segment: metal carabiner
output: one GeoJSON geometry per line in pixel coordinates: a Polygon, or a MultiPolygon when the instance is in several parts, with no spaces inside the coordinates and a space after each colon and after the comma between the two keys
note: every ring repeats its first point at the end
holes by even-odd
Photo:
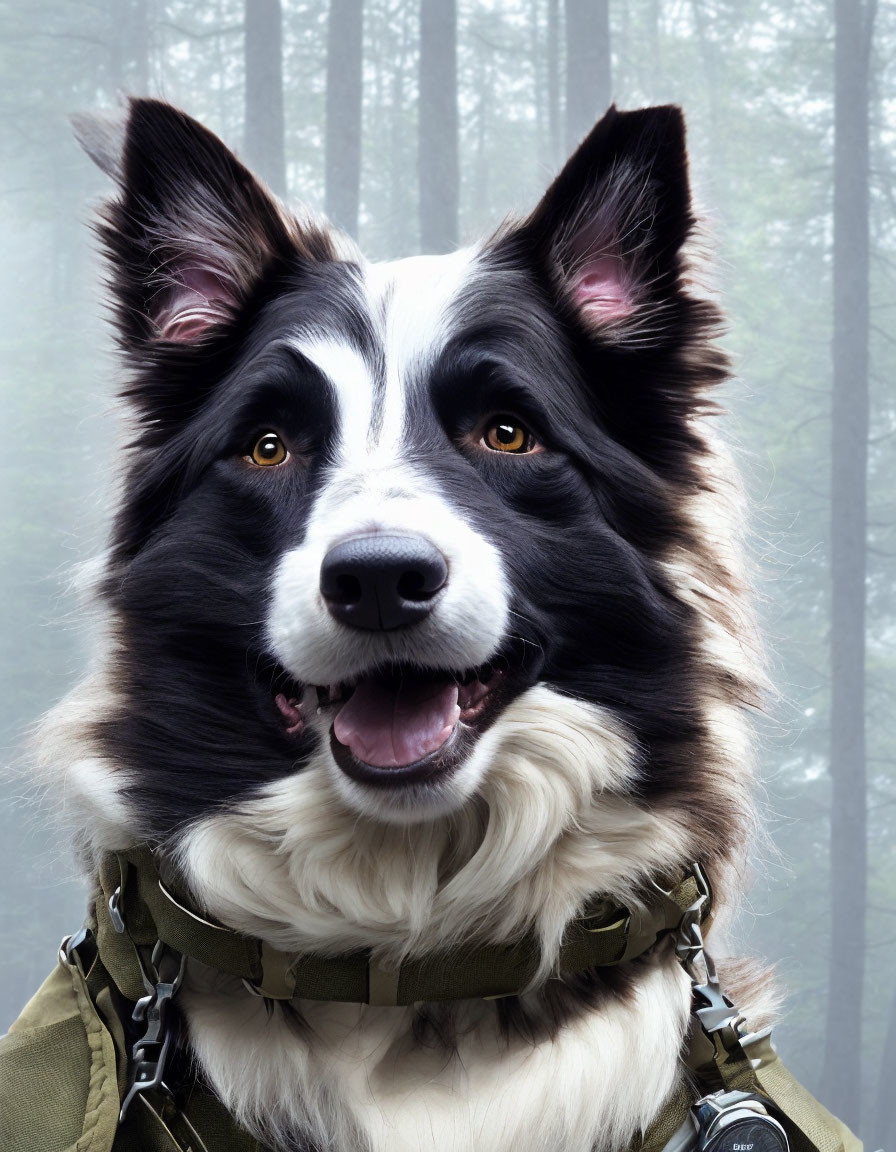
{"type": "Polygon", "coordinates": [[[151,974],[141,967],[147,994],[136,1002],[132,1015],[133,1021],[146,1024],[146,1031],[132,1046],[133,1071],[129,1088],[122,1103],[119,1115],[119,1124],[123,1121],[129,1107],[136,1095],[157,1088],[167,1090],[164,1080],[165,1069],[170,1052],[174,1033],[170,1026],[169,1008],[182,983],[187,958],[157,940],[151,957],[151,974]]]}

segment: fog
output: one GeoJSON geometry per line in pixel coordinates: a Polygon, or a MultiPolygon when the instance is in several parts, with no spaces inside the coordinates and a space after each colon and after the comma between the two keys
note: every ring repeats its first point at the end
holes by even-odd
{"type": "Polygon", "coordinates": [[[896,1144],[896,1112],[889,1088],[896,1080],[896,487],[896,212],[896,5],[868,0],[565,0],[459,0],[422,0],[393,0],[219,0],[206,4],[136,0],[0,0],[0,394],[3,400],[3,539],[0,596],[4,650],[0,721],[8,773],[0,791],[0,906],[4,923],[0,988],[0,1028],[7,1026],[53,965],[59,940],[81,924],[85,906],[68,845],[52,832],[52,795],[35,797],[29,769],[28,730],[87,668],[91,626],[77,599],[83,565],[103,547],[123,440],[114,415],[117,370],[90,218],[109,184],[75,144],[66,118],[81,109],[114,109],[126,92],[160,94],[205,121],[291,200],[331,214],[376,259],[453,247],[534,204],[569,149],[612,98],[622,108],[676,101],[687,114],[695,191],[714,251],[714,276],[731,322],[725,339],[738,373],[725,392],[726,434],[735,445],[752,502],[751,553],[776,694],[758,721],[763,808],[772,842],[757,846],[754,888],[737,930],[747,949],[775,961],[786,999],[776,1045],[797,1076],[863,1134],[869,1148],[896,1144]]]}

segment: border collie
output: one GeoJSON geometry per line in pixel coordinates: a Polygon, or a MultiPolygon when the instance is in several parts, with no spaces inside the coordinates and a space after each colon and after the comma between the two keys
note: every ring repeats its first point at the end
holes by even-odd
{"type": "MultiPolygon", "coordinates": [[[[275,1148],[311,1147],[339,1152],[613,1152],[650,1124],[680,1080],[691,987],[672,950],[568,980],[550,978],[565,927],[595,895],[631,904],[652,880],[700,860],[714,888],[716,920],[737,898],[753,827],[748,708],[757,704],[763,679],[738,538],[743,522],[737,478],[715,432],[712,392],[729,370],[716,344],[721,314],[699,282],[682,115],[674,106],[606,113],[528,217],[457,253],[373,264],[326,222],[285,209],[210,132],[166,103],[133,100],[121,139],[87,126],[84,145],[119,184],[98,225],[110,264],[132,438],[121,454],[122,494],[96,595],[108,626],[92,673],[45,724],[42,759],[89,873],[104,853],[150,842],[206,914],[282,949],[330,954],[369,948],[384,967],[446,949],[538,937],[542,966],[522,995],[402,1008],[324,1002],[274,1008],[222,974],[190,964],[180,998],[191,1051],[206,1080],[238,1120],[275,1148]]],[[[762,1027],[764,989],[733,986],[753,1027],[762,1027]]]]}

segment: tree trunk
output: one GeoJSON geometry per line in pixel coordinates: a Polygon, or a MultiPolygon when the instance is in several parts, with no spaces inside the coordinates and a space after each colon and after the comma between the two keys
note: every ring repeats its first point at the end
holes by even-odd
{"type": "Polygon", "coordinates": [[[473,168],[473,191],[477,228],[484,227],[488,217],[490,161],[488,122],[490,109],[494,101],[494,88],[491,70],[491,52],[480,55],[477,81],[476,108],[476,141],[473,168]]]}
{"type": "Polygon", "coordinates": [[[150,54],[149,35],[149,0],[133,0],[129,14],[131,26],[130,40],[132,47],[132,56],[133,66],[131,91],[136,94],[147,94],[149,90],[149,60],[150,54]]]}
{"type": "Polygon", "coordinates": [[[420,201],[421,246],[424,252],[440,253],[450,251],[457,247],[459,236],[459,201],[460,179],[458,133],[457,71],[457,23],[456,0],[421,0],[419,98],[419,149],[418,154],[420,201]]]}
{"type": "Polygon", "coordinates": [[[653,94],[651,99],[655,101],[662,98],[661,94],[664,87],[662,54],[660,44],[660,37],[662,17],[661,0],[651,0],[649,7],[649,43],[650,47],[648,55],[651,63],[651,75],[645,78],[645,90],[653,94]]]}
{"type": "Polygon", "coordinates": [[[110,38],[110,78],[112,91],[122,91],[135,95],[146,95],[149,90],[150,50],[150,0],[125,0],[118,3],[108,3],[110,38]]]}
{"type": "Polygon", "coordinates": [[[408,187],[407,172],[408,168],[405,109],[407,83],[408,59],[412,49],[413,37],[409,15],[409,7],[404,3],[393,13],[393,20],[396,24],[400,16],[401,23],[397,41],[398,51],[391,78],[390,147],[390,257],[395,258],[407,255],[415,249],[412,239],[413,228],[411,203],[413,190],[408,187]]]}
{"type": "Polygon", "coordinates": [[[572,151],[610,104],[612,87],[610,43],[609,0],[565,0],[566,36],[566,147],[572,151]]]}
{"type": "Polygon", "coordinates": [[[544,72],[547,59],[547,54],[544,48],[540,16],[541,0],[529,0],[529,46],[532,77],[532,100],[535,118],[536,154],[539,172],[550,165],[546,125],[547,103],[544,72]]]}
{"type": "Polygon", "coordinates": [[[363,34],[363,0],[330,0],[327,41],[325,162],[325,210],[331,221],[354,237],[358,236],[361,171],[363,34]]]}
{"type": "Polygon", "coordinates": [[[832,781],[831,808],[831,939],[825,1053],[822,1092],[825,1103],[857,1132],[861,1121],[861,1037],[867,876],[865,710],[866,488],[869,423],[869,67],[874,1],[835,0],[833,275],[833,330],[831,552],[832,557],[830,770],[832,781]]]}
{"type": "Polygon", "coordinates": [[[549,146],[551,166],[558,166],[561,160],[560,89],[559,79],[560,75],[560,44],[559,25],[560,21],[559,0],[548,0],[547,21],[547,101],[549,146]]]}
{"type": "Polygon", "coordinates": [[[896,994],[894,994],[890,1006],[889,1016],[882,1057],[879,1068],[877,1096],[871,1139],[866,1145],[869,1149],[892,1149],[896,1144],[896,1106],[894,1106],[893,1091],[896,1084],[896,994]]]}
{"type": "Polygon", "coordinates": [[[706,87],[706,93],[709,116],[709,155],[711,167],[715,177],[714,186],[718,205],[723,211],[727,205],[723,201],[726,188],[727,157],[725,151],[726,134],[720,126],[720,120],[724,120],[723,105],[717,72],[714,46],[710,38],[710,28],[715,17],[706,11],[701,0],[691,0],[691,7],[706,87]]]}
{"type": "Polygon", "coordinates": [[[276,194],[284,196],[286,191],[282,49],[282,17],[280,0],[245,0],[245,111],[243,157],[247,164],[262,177],[276,194]]]}

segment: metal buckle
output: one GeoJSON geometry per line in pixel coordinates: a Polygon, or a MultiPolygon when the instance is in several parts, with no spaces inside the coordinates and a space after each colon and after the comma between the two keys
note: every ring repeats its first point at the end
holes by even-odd
{"type": "Polygon", "coordinates": [[[699,896],[685,912],[674,935],[676,956],[690,979],[696,1002],[693,1011],[705,1033],[711,1037],[716,1034],[727,1052],[740,1041],[746,1019],[722,991],[714,961],[706,949],[702,935],[701,916],[706,900],[710,898],[710,888],[698,864],[694,863],[691,867],[698,886],[699,896]]]}
{"type": "Polygon", "coordinates": [[[108,902],[108,909],[111,922],[114,929],[118,934],[123,934],[126,930],[126,925],[120,908],[121,898],[121,887],[119,884],[110,896],[108,902]]]}
{"type": "Polygon", "coordinates": [[[698,862],[693,862],[690,866],[691,873],[697,885],[698,895],[696,899],[682,914],[679,905],[672,901],[669,893],[654,883],[653,888],[666,901],[676,918],[676,924],[673,930],[673,936],[677,958],[693,981],[699,980],[701,975],[696,968],[701,959],[705,967],[713,965],[705,953],[701,927],[705,905],[711,898],[711,890],[707,880],[698,862]]]}
{"type": "Polygon", "coordinates": [[[58,962],[64,967],[70,967],[73,962],[72,954],[77,952],[78,947],[85,942],[88,937],[89,933],[87,928],[83,927],[78,932],[65,936],[62,940],[58,952],[58,962]]]}
{"type": "Polygon", "coordinates": [[[134,1066],[130,1086],[121,1106],[118,1122],[122,1122],[131,1103],[138,1094],[156,1088],[168,1091],[164,1081],[164,1074],[174,1035],[169,1019],[169,1006],[180,988],[187,958],[160,941],[156,941],[151,958],[151,976],[140,966],[147,994],[139,999],[135,1005],[132,1015],[133,1021],[146,1024],[146,1032],[132,1046],[132,1056],[134,1066]]]}
{"type": "Polygon", "coordinates": [[[680,904],[672,898],[670,891],[662,887],[655,881],[651,881],[650,888],[658,899],[660,907],[665,916],[665,929],[674,935],[676,942],[676,952],[679,959],[687,967],[689,962],[697,956],[702,947],[702,942],[699,938],[699,930],[705,907],[711,900],[711,889],[699,863],[693,861],[689,866],[689,873],[696,883],[698,894],[696,900],[682,913],[680,904]],[[695,926],[698,931],[694,938],[692,930],[695,926]]]}

